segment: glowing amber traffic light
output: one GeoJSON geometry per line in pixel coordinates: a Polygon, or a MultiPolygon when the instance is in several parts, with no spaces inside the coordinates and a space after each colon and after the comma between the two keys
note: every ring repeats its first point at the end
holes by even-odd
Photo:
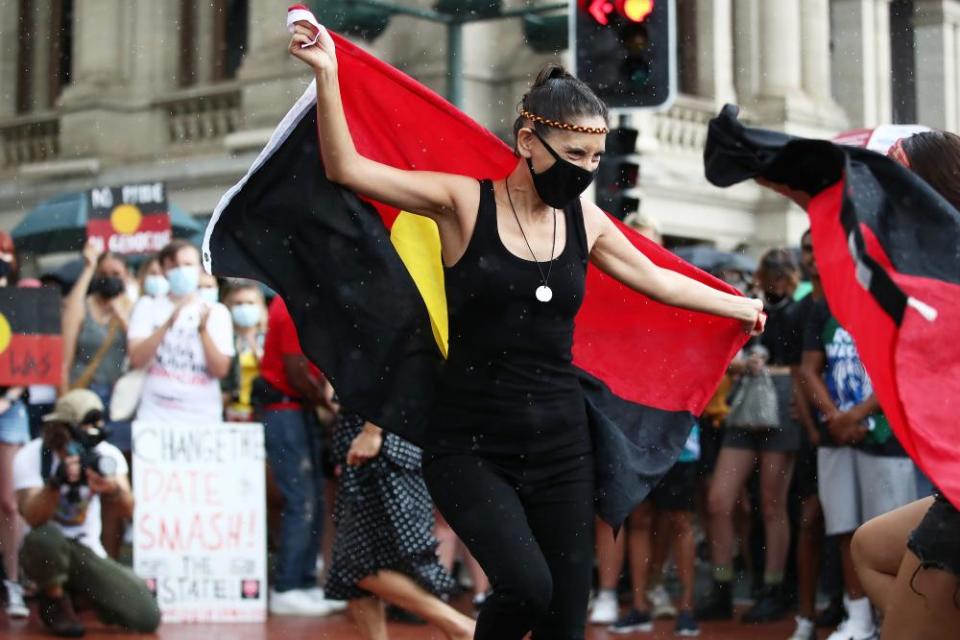
{"type": "Polygon", "coordinates": [[[655,0],[579,0],[580,7],[589,14],[596,23],[605,26],[610,23],[611,15],[615,12],[630,21],[639,23],[644,21],[653,11],[655,7],[655,0]]]}
{"type": "Polygon", "coordinates": [[[653,12],[655,5],[655,0],[617,0],[617,9],[619,13],[632,22],[642,22],[653,12]]]}

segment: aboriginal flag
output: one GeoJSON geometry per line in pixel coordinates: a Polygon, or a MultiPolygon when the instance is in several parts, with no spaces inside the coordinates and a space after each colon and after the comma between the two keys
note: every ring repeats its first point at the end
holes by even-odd
{"type": "MultiPolygon", "coordinates": [[[[439,236],[433,221],[365,200],[325,178],[318,147],[315,88],[312,83],[280,124],[246,176],[223,196],[206,231],[204,263],[216,275],[252,278],[267,284],[285,298],[306,355],[329,376],[343,404],[363,417],[422,446],[425,441],[435,379],[446,355],[448,329],[439,236]]],[[[608,522],[618,525],[675,462],[695,420],[710,398],[731,359],[746,338],[737,322],[664,306],[638,294],[591,268],[588,273],[586,297],[575,324],[574,363],[582,374],[596,452],[598,511],[608,522]]],[[[406,169],[433,170],[484,178],[505,176],[518,160],[506,145],[426,87],[335,35],[345,114],[358,151],[367,158],[406,169]]],[[[655,262],[726,290],[727,286],[626,229],[629,238],[655,262]]]]}
{"type": "Polygon", "coordinates": [[[61,303],[58,291],[46,288],[24,289],[3,286],[0,290],[0,386],[59,385],[61,381],[62,347],[60,312],[61,303]]]}
{"type": "Polygon", "coordinates": [[[913,172],[893,160],[872,151],[823,141],[794,138],[782,133],[744,127],[737,119],[737,108],[729,105],[710,123],[705,155],[706,177],[722,188],[757,176],[813,196],[808,207],[817,262],[828,304],[836,318],[853,335],[876,394],[899,440],[911,457],[954,505],[960,508],[960,474],[956,473],[960,452],[960,427],[957,422],[960,399],[960,213],[913,172]]]}

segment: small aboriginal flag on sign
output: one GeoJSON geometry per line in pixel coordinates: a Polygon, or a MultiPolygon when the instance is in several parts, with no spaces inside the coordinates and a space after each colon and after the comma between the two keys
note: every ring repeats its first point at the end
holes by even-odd
{"type": "Polygon", "coordinates": [[[164,183],[122,185],[118,187],[101,187],[92,189],[89,193],[89,212],[87,226],[88,239],[97,244],[99,249],[123,255],[154,253],[163,248],[171,240],[172,232],[164,183]]]}
{"type": "Polygon", "coordinates": [[[57,291],[52,289],[20,289],[5,287],[0,289],[0,386],[22,386],[38,384],[57,385],[61,382],[62,345],[60,314],[60,298],[57,291]]]}

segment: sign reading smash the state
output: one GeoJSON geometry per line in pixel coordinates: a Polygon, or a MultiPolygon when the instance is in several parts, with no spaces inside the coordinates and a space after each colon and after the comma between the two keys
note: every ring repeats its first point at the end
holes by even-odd
{"type": "Polygon", "coordinates": [[[87,226],[87,238],[100,250],[123,255],[153,253],[159,251],[171,240],[172,232],[164,183],[159,183],[131,184],[115,187],[100,187],[91,189],[89,193],[89,210],[87,226]]]}
{"type": "Polygon", "coordinates": [[[0,291],[0,386],[59,385],[61,381],[62,353],[61,322],[60,314],[61,304],[58,291],[47,288],[25,289],[2,287],[0,291]]]}
{"type": "Polygon", "coordinates": [[[165,622],[256,622],[266,620],[266,519],[263,427],[259,424],[233,423],[185,424],[138,422],[133,424],[133,484],[136,502],[134,518],[134,570],[154,590],[165,622]]]}

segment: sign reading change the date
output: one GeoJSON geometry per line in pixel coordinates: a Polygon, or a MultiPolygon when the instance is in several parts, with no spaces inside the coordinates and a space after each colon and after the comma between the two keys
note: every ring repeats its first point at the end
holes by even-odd
{"type": "Polygon", "coordinates": [[[100,250],[122,255],[132,255],[158,252],[171,240],[172,232],[165,186],[162,182],[129,184],[116,187],[98,187],[90,190],[87,229],[88,240],[100,250]]]}

